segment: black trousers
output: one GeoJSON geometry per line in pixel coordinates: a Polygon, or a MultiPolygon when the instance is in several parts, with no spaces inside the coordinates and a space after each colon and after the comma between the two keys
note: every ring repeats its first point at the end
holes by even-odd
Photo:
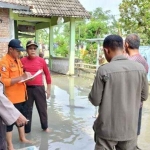
{"type": "MultiPolygon", "coordinates": [[[[15,108],[18,109],[25,117],[26,109],[26,104],[27,103],[24,102],[20,103],[14,104],[15,108]]],[[[6,125],[7,132],[11,132],[13,130],[13,126],[17,124],[15,122],[14,124],[7,126],[6,125]]],[[[19,126],[18,128],[20,128],[19,126]]]]}
{"type": "Polygon", "coordinates": [[[137,135],[140,135],[141,126],[142,118],[142,107],[140,107],[139,113],[138,124],[138,128],[137,135]]]}
{"type": "Polygon", "coordinates": [[[28,101],[27,99],[26,104],[27,108],[26,117],[26,118],[30,120],[29,121],[27,125],[25,127],[25,133],[29,133],[31,131],[32,115],[33,107],[34,101],[39,114],[41,124],[41,128],[44,130],[46,130],[48,127],[48,123],[47,108],[47,104],[45,90],[44,86],[27,86],[28,101]]]}

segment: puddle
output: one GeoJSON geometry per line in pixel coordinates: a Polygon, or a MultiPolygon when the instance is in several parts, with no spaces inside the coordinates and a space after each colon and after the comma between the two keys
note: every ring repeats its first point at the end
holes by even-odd
{"type": "MultiPolygon", "coordinates": [[[[58,76],[53,76],[52,82],[51,97],[47,102],[48,106],[49,128],[50,126],[51,131],[49,134],[42,132],[41,128],[38,114],[36,109],[34,109],[33,116],[32,129],[31,133],[27,135],[27,138],[35,142],[33,145],[24,144],[19,142],[18,137],[18,133],[15,127],[13,133],[13,141],[15,149],[20,150],[78,150],[90,150],[94,149],[94,143],[92,126],[95,119],[92,117],[97,115],[97,108],[93,106],[88,100],[88,95],[90,91],[93,80],[86,79],[78,77],[58,76]]],[[[139,138],[139,146],[144,150],[150,150],[150,109],[150,101],[148,100],[144,105],[143,114],[142,129],[141,134],[139,138]]]]}

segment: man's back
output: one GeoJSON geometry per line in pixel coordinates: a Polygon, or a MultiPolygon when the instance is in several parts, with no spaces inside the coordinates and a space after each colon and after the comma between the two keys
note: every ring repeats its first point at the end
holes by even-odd
{"type": "Polygon", "coordinates": [[[128,56],[128,59],[138,62],[142,64],[146,70],[147,74],[148,72],[148,68],[149,70],[148,64],[144,58],[145,57],[143,57],[139,54],[135,54],[137,55],[128,56]]]}
{"type": "MultiPolygon", "coordinates": [[[[142,65],[136,62],[128,60],[123,56],[117,56],[113,58],[111,62],[105,65],[100,67],[98,70],[97,77],[97,82],[100,78],[101,79],[103,83],[103,93],[101,97],[101,101],[99,111],[99,115],[94,125],[94,129],[99,137],[105,139],[119,141],[124,141],[129,140],[136,137],[137,133],[138,112],[140,107],[140,104],[141,100],[146,100],[147,98],[147,93],[148,87],[146,75],[146,71],[142,65]]],[[[100,96],[96,95],[92,98],[98,101],[99,101],[100,96]]],[[[98,87],[100,88],[95,87],[93,88],[98,90],[102,90],[100,86],[98,87]]],[[[94,84],[93,86],[98,86],[98,84],[94,84]]]]}

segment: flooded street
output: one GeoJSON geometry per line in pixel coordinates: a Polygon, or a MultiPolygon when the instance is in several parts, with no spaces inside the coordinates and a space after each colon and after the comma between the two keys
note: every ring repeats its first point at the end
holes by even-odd
{"type": "MultiPolygon", "coordinates": [[[[149,93],[149,97],[147,101],[145,102],[144,103],[143,111],[142,120],[142,124],[141,135],[140,135],[138,140],[139,146],[139,148],[140,146],[142,150],[150,150],[150,95],[149,93]]],[[[150,92],[150,89],[149,90],[150,92]]]]}
{"type": "MultiPolygon", "coordinates": [[[[51,130],[50,134],[45,133],[41,130],[39,117],[36,109],[34,109],[33,116],[32,128],[32,132],[26,137],[35,143],[31,144],[22,144],[18,139],[18,133],[16,127],[14,127],[13,136],[14,149],[29,150],[36,150],[34,149],[41,150],[93,150],[95,145],[93,137],[93,133],[92,126],[95,119],[93,116],[95,116],[97,112],[97,108],[94,107],[88,100],[88,94],[91,88],[93,80],[87,78],[75,77],[71,77],[59,75],[52,75],[52,81],[51,98],[47,101],[48,107],[49,123],[49,127],[51,130]]],[[[143,150],[150,150],[150,100],[144,103],[143,116],[142,128],[141,135],[139,138],[139,147],[143,150]]]]}

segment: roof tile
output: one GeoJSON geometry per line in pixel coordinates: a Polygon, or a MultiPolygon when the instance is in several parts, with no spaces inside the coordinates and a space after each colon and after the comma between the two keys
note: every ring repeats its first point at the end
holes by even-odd
{"type": "Polygon", "coordinates": [[[74,17],[89,18],[90,16],[90,15],[81,4],[78,0],[0,0],[0,2],[5,2],[9,3],[22,5],[27,6],[31,6],[31,8],[34,7],[32,8],[30,13],[26,11],[21,10],[16,10],[13,12],[17,13],[40,16],[61,16],[74,17]]]}

